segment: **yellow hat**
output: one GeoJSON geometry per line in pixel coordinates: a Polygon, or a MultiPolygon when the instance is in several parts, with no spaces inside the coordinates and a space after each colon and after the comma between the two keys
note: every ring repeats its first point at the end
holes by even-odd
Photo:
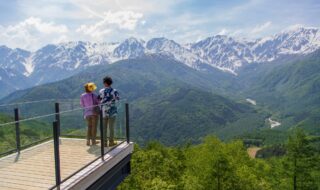
{"type": "Polygon", "coordinates": [[[90,83],[86,83],[85,86],[86,87],[88,91],[92,92],[92,91],[96,90],[97,87],[96,86],[93,82],[88,82],[90,83]]]}

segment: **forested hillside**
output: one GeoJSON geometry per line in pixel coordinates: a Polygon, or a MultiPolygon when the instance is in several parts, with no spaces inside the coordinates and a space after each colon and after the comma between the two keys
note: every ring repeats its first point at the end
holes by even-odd
{"type": "Polygon", "coordinates": [[[271,65],[265,64],[250,68],[250,70],[255,70],[251,76],[245,76],[251,71],[244,71],[242,77],[244,81],[241,81],[249,86],[244,89],[243,94],[256,100],[259,105],[271,110],[275,117],[281,120],[282,126],[285,129],[295,126],[301,127],[314,134],[319,135],[320,131],[319,123],[320,121],[319,113],[320,97],[320,51],[315,52],[302,58],[297,58],[294,60],[275,63],[276,65],[271,65]]]}
{"type": "Polygon", "coordinates": [[[150,140],[158,140],[167,145],[177,145],[188,142],[191,143],[199,142],[201,138],[209,134],[215,134],[223,139],[229,139],[236,136],[266,127],[265,123],[266,113],[258,111],[248,105],[236,102],[218,95],[196,89],[177,88],[164,94],[154,94],[132,104],[133,136],[138,143],[148,142],[150,140]]]}
{"type": "Polygon", "coordinates": [[[251,159],[241,141],[236,141],[224,143],[212,136],[206,137],[202,143],[197,145],[174,147],[166,147],[153,141],[143,148],[136,146],[135,151],[132,156],[132,174],[116,189],[121,190],[131,189],[129,190],[148,189],[160,190],[162,189],[205,190],[209,189],[216,190],[232,190],[236,189],[243,190],[273,190],[301,189],[316,190],[320,188],[320,152],[316,150],[317,145],[310,141],[302,131],[298,131],[290,136],[285,147],[286,151],[285,156],[279,157],[273,157],[269,159],[251,159]]]}

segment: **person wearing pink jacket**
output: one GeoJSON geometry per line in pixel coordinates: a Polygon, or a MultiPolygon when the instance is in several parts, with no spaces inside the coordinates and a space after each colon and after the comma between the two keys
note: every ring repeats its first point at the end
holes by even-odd
{"type": "Polygon", "coordinates": [[[83,109],[84,107],[84,118],[87,122],[87,145],[90,146],[90,139],[93,146],[97,144],[96,138],[97,128],[99,113],[96,108],[98,107],[99,101],[97,95],[93,93],[96,88],[97,88],[95,84],[91,82],[84,84],[85,93],[82,94],[80,98],[80,104],[83,109]]]}

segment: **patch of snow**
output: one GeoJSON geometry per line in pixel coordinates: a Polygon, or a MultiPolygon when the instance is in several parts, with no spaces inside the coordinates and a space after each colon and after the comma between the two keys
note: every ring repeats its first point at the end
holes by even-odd
{"type": "Polygon", "coordinates": [[[98,54],[108,56],[110,56],[116,47],[118,47],[119,43],[94,43],[92,44],[87,44],[86,46],[87,52],[89,56],[98,54]]]}
{"type": "Polygon", "coordinates": [[[247,97],[246,101],[253,105],[257,105],[255,100],[248,98],[247,97]]]}
{"type": "Polygon", "coordinates": [[[22,74],[25,75],[27,77],[28,77],[33,73],[35,66],[33,63],[33,60],[31,55],[30,57],[29,57],[25,60],[26,61],[21,63],[23,64],[25,68],[25,72],[22,74]]]}
{"type": "Polygon", "coordinates": [[[77,61],[75,65],[74,64],[74,69],[77,69],[80,65],[81,62],[79,62],[81,61],[77,59],[77,61]]]}
{"type": "Polygon", "coordinates": [[[236,76],[238,75],[236,72],[229,68],[222,67],[210,65],[217,68],[224,72],[227,72],[232,74],[236,76]]]}
{"type": "Polygon", "coordinates": [[[268,118],[268,120],[270,123],[270,127],[272,128],[277,127],[281,125],[281,123],[273,120],[270,118],[268,118]]]}
{"type": "Polygon", "coordinates": [[[118,61],[123,60],[122,58],[113,57],[109,57],[109,59],[108,59],[110,64],[112,64],[118,61]]]}

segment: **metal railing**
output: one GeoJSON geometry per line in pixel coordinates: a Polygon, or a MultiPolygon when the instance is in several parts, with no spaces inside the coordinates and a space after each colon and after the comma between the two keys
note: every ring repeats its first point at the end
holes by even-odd
{"type": "MultiPolygon", "coordinates": [[[[99,154],[95,154],[92,159],[88,162],[80,165],[71,173],[65,173],[62,175],[61,171],[61,167],[62,162],[66,155],[62,155],[61,151],[61,147],[63,143],[61,143],[61,139],[65,138],[69,138],[73,137],[72,132],[79,130],[74,136],[79,139],[83,139],[84,141],[80,143],[85,142],[85,136],[86,138],[85,131],[86,127],[83,127],[83,123],[80,127],[71,130],[68,125],[72,126],[77,124],[77,122],[71,122],[72,124],[68,123],[69,120],[75,121],[79,121],[80,114],[86,109],[91,107],[72,109],[73,110],[60,111],[60,103],[56,102],[54,106],[55,113],[48,114],[31,118],[21,119],[21,114],[19,108],[14,108],[14,120],[6,123],[0,124],[0,128],[8,126],[11,127],[16,126],[14,127],[15,141],[16,146],[14,150],[10,150],[0,154],[0,155],[7,155],[15,152],[20,155],[22,150],[45,141],[53,141],[54,158],[55,184],[51,189],[59,189],[60,185],[64,182],[89,165],[99,159],[104,160],[104,156],[119,145],[123,143],[130,143],[129,114],[129,104],[120,102],[118,103],[120,108],[118,115],[119,123],[120,127],[115,127],[121,131],[116,131],[116,134],[120,134],[120,136],[115,135],[115,139],[120,140],[117,146],[107,149],[105,147],[105,141],[111,138],[104,135],[107,128],[105,128],[106,123],[104,122],[103,113],[103,109],[100,109],[99,116],[99,129],[100,135],[97,135],[97,137],[100,141],[100,149],[99,154]],[[36,120],[39,121],[48,123],[51,119],[52,125],[52,131],[51,135],[46,136],[42,138],[23,146],[21,144],[21,123],[23,123],[36,120]],[[122,119],[125,129],[124,131],[122,128],[122,119]],[[121,136],[123,132],[126,136],[121,136]]],[[[102,108],[105,104],[100,104],[99,107],[102,108]]]]}

